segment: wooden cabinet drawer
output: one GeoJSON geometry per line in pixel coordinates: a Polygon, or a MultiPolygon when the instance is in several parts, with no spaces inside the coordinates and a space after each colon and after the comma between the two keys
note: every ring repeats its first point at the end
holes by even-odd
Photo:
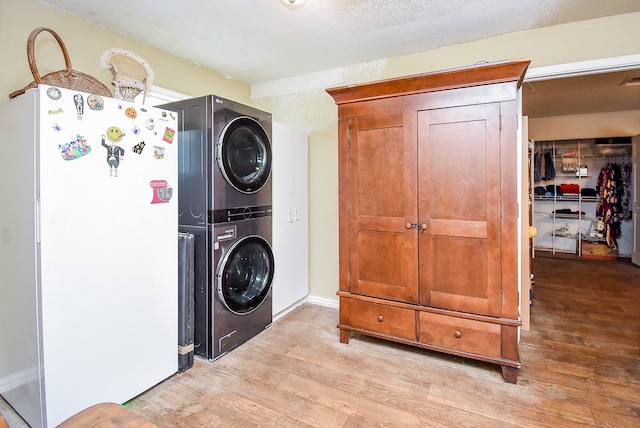
{"type": "Polygon", "coordinates": [[[356,300],[350,300],[350,323],[352,327],[356,328],[412,340],[416,340],[416,315],[414,310],[401,308],[375,303],[356,300]]]}
{"type": "Polygon", "coordinates": [[[499,358],[501,354],[501,326],[496,324],[425,312],[420,312],[419,342],[430,344],[486,356],[499,358]]]}

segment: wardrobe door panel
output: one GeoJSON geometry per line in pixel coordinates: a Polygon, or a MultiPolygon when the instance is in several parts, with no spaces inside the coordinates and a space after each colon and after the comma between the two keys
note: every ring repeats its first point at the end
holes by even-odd
{"type": "Polygon", "coordinates": [[[350,249],[349,276],[350,292],[404,302],[416,303],[418,299],[417,236],[404,227],[407,222],[416,221],[416,178],[415,135],[407,141],[405,121],[403,114],[384,114],[352,119],[349,125],[349,177],[350,201],[349,214],[350,218],[349,243],[350,249]]]}
{"type": "Polygon", "coordinates": [[[423,305],[493,316],[501,316],[500,170],[500,114],[499,103],[420,111],[418,117],[419,201],[419,219],[428,228],[420,234],[420,298],[423,305]]]}

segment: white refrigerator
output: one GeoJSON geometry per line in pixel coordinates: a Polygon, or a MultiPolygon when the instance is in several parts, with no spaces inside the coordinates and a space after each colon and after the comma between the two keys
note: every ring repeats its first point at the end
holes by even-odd
{"type": "Polygon", "coordinates": [[[33,427],[54,426],[83,409],[100,402],[124,403],[178,371],[178,333],[177,124],[175,113],[130,102],[42,85],[4,104],[0,114],[0,123],[4,134],[0,170],[3,192],[0,220],[0,395],[33,427]]]}

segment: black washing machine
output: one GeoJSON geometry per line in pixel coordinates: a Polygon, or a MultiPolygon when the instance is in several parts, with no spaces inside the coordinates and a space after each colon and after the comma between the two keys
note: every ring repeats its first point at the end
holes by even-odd
{"type": "Polygon", "coordinates": [[[192,233],[194,237],[194,350],[196,355],[214,360],[251,337],[272,323],[271,282],[274,267],[271,246],[272,187],[271,182],[272,153],[271,149],[272,121],[270,113],[213,95],[209,95],[165,104],[162,108],[176,112],[178,119],[179,147],[179,168],[178,217],[179,231],[192,233]],[[233,279],[230,270],[219,272],[220,264],[234,266],[233,279]],[[245,248],[249,248],[263,256],[250,255],[245,248]],[[239,302],[233,303],[234,296],[239,302]]]}
{"type": "Polygon", "coordinates": [[[225,354],[258,334],[272,323],[272,283],[274,272],[274,260],[271,244],[272,217],[269,215],[242,220],[216,224],[213,228],[213,261],[212,272],[214,293],[213,302],[211,336],[206,339],[210,341],[211,354],[209,358],[215,359],[225,354]]]}

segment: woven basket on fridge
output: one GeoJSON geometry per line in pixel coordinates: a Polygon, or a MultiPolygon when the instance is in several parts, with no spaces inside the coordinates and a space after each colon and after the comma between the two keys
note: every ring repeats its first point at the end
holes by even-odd
{"type": "Polygon", "coordinates": [[[112,95],[108,88],[97,79],[89,75],[72,69],[69,55],[65,45],[59,35],[49,28],[39,27],[32,31],[29,37],[27,45],[27,52],[29,65],[33,76],[35,80],[25,87],[9,94],[9,98],[13,98],[24,93],[29,89],[36,88],[38,84],[43,84],[81,91],[99,95],[111,97],[112,95]],[[62,51],[65,61],[65,69],[49,73],[41,77],[36,66],[34,51],[35,39],[43,31],[49,32],[57,41],[62,51]]]}

